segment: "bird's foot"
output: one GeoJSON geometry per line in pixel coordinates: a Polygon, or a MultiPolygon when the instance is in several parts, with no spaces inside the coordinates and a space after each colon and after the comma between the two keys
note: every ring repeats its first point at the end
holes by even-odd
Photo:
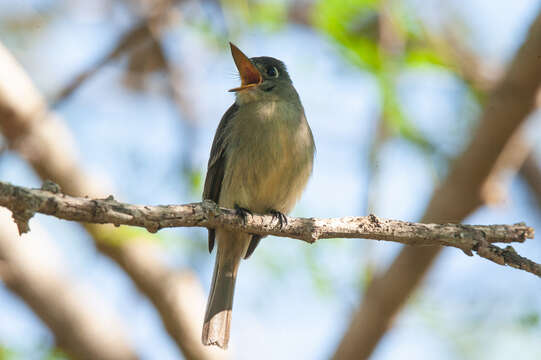
{"type": "Polygon", "coordinates": [[[248,214],[251,216],[253,216],[252,212],[248,209],[241,207],[237,204],[235,204],[234,208],[236,212],[236,214],[242,218],[243,224],[246,224],[246,219],[248,214]]]}
{"type": "Polygon", "coordinates": [[[287,216],[283,213],[279,211],[275,210],[271,210],[269,211],[273,218],[273,219],[277,219],[280,225],[281,230],[282,229],[285,223],[286,226],[288,223],[287,216]]]}

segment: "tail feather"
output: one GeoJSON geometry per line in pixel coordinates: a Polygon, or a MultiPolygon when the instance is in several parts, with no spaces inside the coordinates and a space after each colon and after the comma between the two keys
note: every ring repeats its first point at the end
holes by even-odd
{"type": "Polygon", "coordinates": [[[215,345],[220,347],[226,349],[228,345],[232,314],[233,299],[237,273],[240,262],[246,251],[250,238],[247,234],[226,232],[218,230],[216,236],[218,244],[218,248],[211,289],[209,295],[203,327],[202,338],[203,345],[215,345]]]}

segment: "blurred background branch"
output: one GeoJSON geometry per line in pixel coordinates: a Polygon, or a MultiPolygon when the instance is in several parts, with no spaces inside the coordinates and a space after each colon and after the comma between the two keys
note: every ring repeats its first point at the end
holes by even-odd
{"type": "MultiPolygon", "coordinates": [[[[534,109],[536,96],[541,80],[541,69],[538,58],[530,54],[541,54],[541,44],[538,40],[541,36],[541,16],[538,16],[531,27],[527,37],[498,86],[493,89],[482,114],[479,126],[468,148],[454,163],[447,178],[434,193],[421,222],[460,222],[482,204],[482,187],[488,179],[500,154],[518,127],[534,109]]],[[[420,283],[441,251],[439,247],[427,248],[419,250],[405,247],[386,272],[376,277],[367,289],[362,302],[351,323],[334,356],[335,359],[351,359],[368,358],[383,335],[389,328],[398,311],[402,308],[412,292],[420,283]]]]}
{"type": "Polygon", "coordinates": [[[526,159],[520,169],[520,174],[526,181],[530,187],[538,203],[541,208],[541,168],[539,167],[539,163],[536,159],[534,154],[530,154],[526,159]]]}
{"type": "MultiPolygon", "coordinates": [[[[100,180],[93,178],[82,171],[75,157],[74,141],[58,116],[49,111],[46,104],[29,79],[5,48],[0,47],[0,78],[4,79],[0,84],[0,127],[10,149],[16,151],[27,160],[42,179],[51,179],[60,185],[68,194],[92,196],[103,196],[108,193],[100,180]]],[[[151,264],[145,264],[145,260],[131,255],[138,250],[131,250],[141,245],[136,241],[122,241],[127,234],[116,231],[109,227],[90,224],[84,226],[94,240],[98,250],[121,265],[137,285],[146,285],[149,280],[137,278],[146,272],[138,269],[142,266],[148,270],[151,264]]],[[[157,281],[154,286],[140,286],[141,292],[154,291],[146,294],[156,307],[163,318],[180,318],[184,313],[185,319],[177,325],[182,327],[185,322],[197,320],[191,312],[185,313],[181,301],[158,301],[162,295],[170,292],[169,284],[157,281]]],[[[214,349],[204,347],[199,340],[187,332],[180,331],[166,326],[169,333],[188,358],[211,359],[223,356],[214,349]]],[[[188,299],[197,299],[198,294],[191,294],[194,288],[191,278],[182,292],[188,299]]],[[[178,276],[173,291],[183,287],[182,282],[187,276],[178,276]]],[[[166,266],[162,265],[155,272],[165,273],[166,266]]],[[[196,328],[200,325],[195,321],[189,328],[196,328]]],[[[152,264],[159,264],[158,260],[153,260],[152,264]]]]}
{"type": "Polygon", "coordinates": [[[88,289],[82,290],[80,284],[73,284],[61,269],[62,259],[59,259],[53,242],[46,239],[45,233],[37,229],[33,234],[20,238],[8,212],[1,210],[0,218],[0,280],[32,308],[55,334],[55,343],[73,359],[99,359],[122,360],[137,359],[136,354],[126,335],[126,330],[111,309],[97,307],[95,303],[105,302],[88,289]],[[55,264],[52,259],[61,261],[55,264]]]}

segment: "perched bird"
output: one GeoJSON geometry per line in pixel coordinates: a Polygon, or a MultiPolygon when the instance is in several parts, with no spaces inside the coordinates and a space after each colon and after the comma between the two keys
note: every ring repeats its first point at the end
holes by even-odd
{"type": "MultiPolygon", "coordinates": [[[[241,87],[228,90],[236,93],[235,103],[226,111],[219,124],[213,141],[204,188],[203,198],[215,201],[219,206],[236,209],[237,213],[245,218],[250,212],[272,214],[281,225],[288,219],[283,215],[290,211],[300,196],[311,174],[315,148],[312,132],[306,120],[302,104],[283,63],[273,57],[255,57],[250,59],[234,45],[230,43],[232,55],[241,78],[241,87]]],[[[203,325],[202,342],[206,345],[216,345],[225,349],[228,345],[235,283],[240,260],[251,255],[263,236],[217,228],[208,230],[209,251],[213,250],[215,239],[218,247],[212,283],[203,325]]]]}

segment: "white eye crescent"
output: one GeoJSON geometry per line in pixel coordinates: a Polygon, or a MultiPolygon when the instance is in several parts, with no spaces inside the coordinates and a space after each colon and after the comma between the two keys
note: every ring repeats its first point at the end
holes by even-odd
{"type": "Polygon", "coordinates": [[[279,72],[277,68],[273,66],[269,66],[266,70],[267,75],[271,77],[277,78],[279,76],[279,72]]]}

